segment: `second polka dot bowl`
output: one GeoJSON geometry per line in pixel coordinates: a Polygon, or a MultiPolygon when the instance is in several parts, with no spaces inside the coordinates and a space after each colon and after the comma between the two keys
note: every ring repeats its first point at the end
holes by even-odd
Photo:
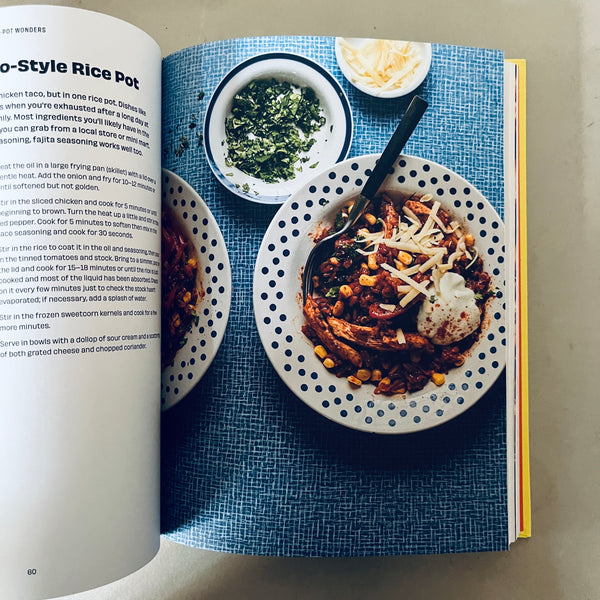
{"type": "Polygon", "coordinates": [[[178,351],[172,364],[166,367],[162,374],[161,385],[161,409],[165,410],[178,403],[196,386],[207,370],[215,357],[223,339],[229,316],[232,293],[230,261],[224,239],[218,225],[209,208],[195,190],[185,181],[173,172],[162,169],[162,202],[168,205],[176,215],[188,238],[194,245],[199,263],[198,283],[203,292],[196,308],[198,319],[186,336],[186,342],[178,351]]]}
{"type": "Polygon", "coordinates": [[[408,433],[430,428],[456,417],[477,402],[493,384],[505,367],[506,356],[504,224],[490,203],[467,181],[439,164],[412,156],[400,156],[380,190],[404,192],[431,193],[454,218],[462,222],[474,238],[496,293],[487,306],[482,336],[472,349],[463,366],[449,372],[440,388],[431,382],[420,392],[391,396],[375,395],[370,384],[353,389],[345,378],[339,378],[326,370],[314,352],[313,345],[301,331],[304,320],[302,309],[301,275],[304,263],[312,247],[315,233],[332,222],[338,210],[360,192],[379,155],[370,155],[346,160],[323,172],[296,192],[282,205],[267,230],[258,253],[254,275],[254,313],[262,344],[273,366],[287,386],[303,401],[320,414],[340,424],[363,431],[387,434],[408,433]]]}

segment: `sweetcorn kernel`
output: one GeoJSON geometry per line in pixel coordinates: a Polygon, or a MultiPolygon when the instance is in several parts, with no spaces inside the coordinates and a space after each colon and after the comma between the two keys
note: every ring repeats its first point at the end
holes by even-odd
{"type": "Polygon", "coordinates": [[[349,285],[345,284],[341,286],[340,287],[339,292],[339,296],[343,298],[348,298],[353,295],[352,289],[349,285]]]}
{"type": "Polygon", "coordinates": [[[362,381],[356,377],[352,375],[351,375],[347,377],[348,382],[352,385],[358,387],[362,385],[362,381]]]}
{"type": "Polygon", "coordinates": [[[368,369],[359,369],[356,373],[356,377],[363,382],[368,382],[371,377],[371,371],[368,369]]]}
{"type": "Polygon", "coordinates": [[[370,225],[374,225],[377,221],[377,219],[374,215],[370,213],[366,213],[364,216],[364,218],[370,225]]]}
{"type": "Polygon", "coordinates": [[[375,381],[381,381],[382,377],[382,373],[381,370],[378,369],[374,369],[371,374],[371,381],[377,382],[375,381]]]}
{"type": "Polygon", "coordinates": [[[397,258],[403,265],[408,266],[412,264],[413,260],[413,259],[412,255],[407,252],[403,251],[400,251],[397,258]]]}
{"type": "Polygon", "coordinates": [[[321,345],[317,345],[314,349],[315,354],[320,358],[323,359],[327,356],[327,351],[325,347],[321,345]]]}
{"type": "Polygon", "coordinates": [[[376,279],[374,276],[367,275],[363,274],[361,274],[359,278],[359,282],[361,286],[368,287],[372,287],[375,285],[376,279]]]}
{"type": "Polygon", "coordinates": [[[328,369],[329,369],[333,368],[335,364],[334,361],[330,358],[325,358],[324,362],[323,360],[323,366],[328,369]]]}
{"type": "Polygon", "coordinates": [[[336,317],[340,317],[343,313],[345,308],[344,303],[343,301],[339,300],[337,300],[332,309],[332,314],[336,317]]]}
{"type": "Polygon", "coordinates": [[[445,382],[445,375],[440,373],[434,373],[431,375],[431,379],[435,385],[440,386],[444,384],[445,382]]]}

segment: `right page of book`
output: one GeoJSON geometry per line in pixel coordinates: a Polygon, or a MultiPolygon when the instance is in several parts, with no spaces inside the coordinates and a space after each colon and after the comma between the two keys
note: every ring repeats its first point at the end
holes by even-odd
{"type": "MultiPolygon", "coordinates": [[[[473,406],[451,419],[434,426],[395,434],[405,417],[413,423],[430,418],[428,406],[419,415],[397,409],[386,434],[368,432],[367,425],[377,419],[377,412],[361,421],[361,428],[344,426],[343,414],[357,415],[350,395],[340,396],[335,419],[328,419],[299,398],[285,376],[279,376],[261,342],[262,319],[255,322],[253,292],[255,265],[266,230],[279,220],[278,205],[253,202],[229,190],[213,173],[207,159],[202,126],[213,95],[226,75],[244,60],[269,52],[291,52],[312,60],[330,73],[348,98],[353,122],[349,159],[382,152],[414,94],[393,99],[372,97],[348,82],[337,65],[333,37],[266,37],[209,43],[177,52],[163,60],[163,166],[180,176],[199,193],[220,226],[229,253],[232,281],[232,301],[226,333],[212,364],[197,386],[182,400],[163,414],[162,477],[162,530],[169,539],[195,547],[228,552],[271,555],[329,556],[389,555],[506,550],[510,543],[508,508],[506,378],[502,369],[492,386],[473,406]]],[[[433,44],[431,67],[415,92],[430,104],[403,153],[440,165],[463,178],[491,204],[501,221],[504,217],[504,57],[501,51],[433,44]]],[[[443,415],[451,399],[440,393],[432,412],[443,415]]],[[[467,202],[460,188],[456,198],[450,190],[442,199],[451,209],[455,201],[467,202]]],[[[477,221],[471,224],[475,237],[495,234],[477,221]]],[[[382,415],[396,399],[384,396],[377,398],[382,415]]],[[[308,386],[317,395],[323,390],[309,381],[308,386]]],[[[493,352],[504,353],[504,345],[499,341],[493,352]]],[[[293,362],[294,376],[305,367],[293,362]]],[[[271,298],[277,302],[277,282],[271,298]]],[[[315,177],[326,165],[314,168],[315,177]]],[[[257,268],[274,269],[272,263],[257,268]]]]}

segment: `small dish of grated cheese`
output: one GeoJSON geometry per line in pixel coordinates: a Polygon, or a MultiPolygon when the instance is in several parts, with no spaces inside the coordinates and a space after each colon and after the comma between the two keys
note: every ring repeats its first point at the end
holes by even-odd
{"type": "Polygon", "coordinates": [[[389,40],[358,38],[343,38],[337,37],[335,45],[336,58],[341,71],[351,84],[365,93],[382,98],[395,98],[405,95],[414,90],[423,82],[430,68],[432,55],[431,44],[414,42],[389,40]]]}

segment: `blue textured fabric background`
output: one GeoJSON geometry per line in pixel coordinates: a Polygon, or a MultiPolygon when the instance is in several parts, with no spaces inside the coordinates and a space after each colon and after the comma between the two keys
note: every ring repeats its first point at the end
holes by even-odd
{"type": "MultiPolygon", "coordinates": [[[[392,100],[374,99],[354,89],[344,79],[334,59],[333,38],[285,37],[225,41],[187,49],[166,57],[163,66],[163,166],[181,175],[200,193],[217,220],[227,244],[232,267],[233,297],[228,327],[221,348],[205,377],[189,396],[163,415],[162,478],[162,530],[171,540],[200,548],[239,553],[316,556],[351,556],[496,550],[507,549],[506,430],[504,374],[486,397],[456,419],[425,432],[386,437],[354,431],[326,420],[298,400],[278,377],[262,349],[252,313],[252,282],[255,258],[264,233],[277,208],[243,201],[224,189],[213,176],[194,133],[201,132],[206,107],[221,78],[241,60],[265,51],[288,50],[307,55],[328,69],[344,87],[352,107],[355,129],[349,157],[382,151],[411,98],[392,100]],[[182,135],[187,135],[191,145],[179,157],[176,152],[182,135]]],[[[434,45],[431,71],[417,92],[431,104],[428,110],[404,152],[434,160],[462,175],[480,190],[503,216],[503,54],[497,51],[434,45]]]]}

